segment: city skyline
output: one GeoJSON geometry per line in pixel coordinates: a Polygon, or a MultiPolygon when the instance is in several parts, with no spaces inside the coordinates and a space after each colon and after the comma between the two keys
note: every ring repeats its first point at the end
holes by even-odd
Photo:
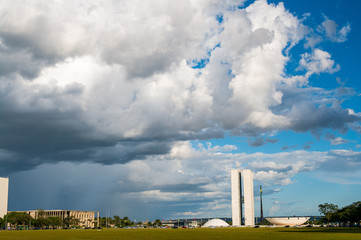
{"type": "Polygon", "coordinates": [[[305,1],[254,0],[148,1],[75,1],[67,2],[28,0],[4,0],[0,5],[0,177],[10,177],[8,210],[51,209],[95,210],[113,215],[126,216],[136,220],[231,216],[231,169],[249,169],[254,173],[255,217],[259,217],[259,185],[263,188],[263,216],[299,216],[318,215],[318,204],[330,202],[342,207],[361,199],[361,75],[359,71],[361,32],[360,10],[361,2],[333,0],[305,1]]]}

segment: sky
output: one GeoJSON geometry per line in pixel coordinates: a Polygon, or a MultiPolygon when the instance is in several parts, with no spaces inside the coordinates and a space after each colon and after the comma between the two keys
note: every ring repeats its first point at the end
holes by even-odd
{"type": "Polygon", "coordinates": [[[100,0],[49,1],[33,0],[2,0],[0,4],[0,176],[10,178],[8,210],[61,209],[100,211],[101,216],[110,215],[128,216],[131,220],[231,217],[230,169],[251,169],[254,173],[255,215],[259,217],[259,185],[263,187],[264,216],[300,216],[319,215],[317,205],[327,202],[343,207],[361,199],[361,104],[360,61],[361,23],[359,15],[361,2],[357,0],[282,1],[204,0],[124,0],[120,1],[100,0]]]}

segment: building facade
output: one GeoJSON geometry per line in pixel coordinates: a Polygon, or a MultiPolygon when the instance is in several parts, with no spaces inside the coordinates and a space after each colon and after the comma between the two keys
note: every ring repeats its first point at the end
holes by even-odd
{"type": "Polygon", "coordinates": [[[231,170],[231,184],[232,206],[232,226],[238,226],[242,225],[251,226],[255,225],[254,210],[254,202],[253,179],[253,174],[251,170],[231,170]],[[244,218],[244,222],[242,222],[243,216],[244,218]]]}
{"type": "Polygon", "coordinates": [[[2,218],[7,214],[8,202],[8,194],[9,184],[9,180],[8,178],[4,178],[0,177],[0,217],[2,218]]]}
{"type": "Polygon", "coordinates": [[[28,214],[33,218],[35,219],[42,218],[54,217],[58,217],[64,221],[64,219],[71,218],[76,219],[79,221],[77,225],[81,226],[82,227],[90,227],[90,228],[99,226],[99,212],[91,211],[87,211],[65,210],[30,210],[28,211],[16,211],[19,212],[24,212],[28,214]],[[97,217],[96,215],[97,212],[97,217]]]}

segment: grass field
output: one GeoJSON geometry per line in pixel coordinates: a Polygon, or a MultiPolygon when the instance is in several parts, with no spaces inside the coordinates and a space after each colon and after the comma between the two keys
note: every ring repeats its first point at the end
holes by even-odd
{"type": "Polygon", "coordinates": [[[213,239],[226,240],[256,240],[260,239],[273,240],[295,240],[299,239],[316,240],[346,240],[361,239],[361,228],[355,228],[351,229],[347,228],[286,228],[217,228],[215,229],[201,228],[195,229],[116,229],[86,230],[48,230],[0,231],[0,240],[43,240],[47,239],[56,240],[90,240],[94,239],[117,240],[166,240],[193,240],[204,239],[209,240],[213,239]]]}

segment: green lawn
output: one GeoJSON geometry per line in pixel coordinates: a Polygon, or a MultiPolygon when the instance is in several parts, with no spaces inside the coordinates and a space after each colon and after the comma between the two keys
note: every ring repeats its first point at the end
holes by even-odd
{"type": "Polygon", "coordinates": [[[215,229],[201,228],[195,229],[116,229],[86,230],[46,230],[0,231],[0,240],[43,240],[47,239],[56,240],[90,240],[95,239],[116,240],[166,240],[193,240],[204,239],[209,240],[213,239],[226,240],[234,240],[232,239],[243,240],[267,239],[274,240],[295,240],[299,239],[316,240],[346,240],[361,239],[361,228],[355,228],[351,229],[347,228],[286,228],[217,228],[215,229]]]}

